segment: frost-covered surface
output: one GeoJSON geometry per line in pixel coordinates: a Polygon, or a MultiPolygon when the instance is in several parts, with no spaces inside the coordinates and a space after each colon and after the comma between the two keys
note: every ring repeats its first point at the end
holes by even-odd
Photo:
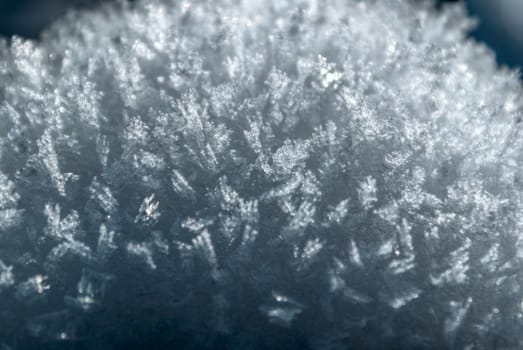
{"type": "Polygon", "coordinates": [[[17,40],[0,43],[0,341],[4,349],[118,349],[143,348],[184,349],[519,349],[523,347],[523,140],[522,135],[523,91],[515,73],[498,70],[488,49],[464,39],[471,22],[457,6],[437,14],[427,2],[334,0],[178,1],[140,1],[131,8],[110,8],[94,13],[72,15],[49,31],[40,43],[17,40]]]}

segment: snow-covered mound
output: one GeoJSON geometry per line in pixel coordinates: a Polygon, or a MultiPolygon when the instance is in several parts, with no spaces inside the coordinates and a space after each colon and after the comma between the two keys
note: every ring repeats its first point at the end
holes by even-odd
{"type": "Polygon", "coordinates": [[[472,22],[457,5],[437,13],[430,2],[399,0],[193,0],[144,1],[69,16],[46,33],[39,43],[15,39],[0,43],[0,338],[1,349],[464,349],[519,349],[523,347],[523,91],[515,73],[497,68],[490,50],[465,38],[472,22]]]}

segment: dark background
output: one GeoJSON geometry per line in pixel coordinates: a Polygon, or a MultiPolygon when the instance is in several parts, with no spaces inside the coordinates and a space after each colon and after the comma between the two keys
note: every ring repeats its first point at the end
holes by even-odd
{"type": "MultiPolygon", "coordinates": [[[[466,0],[466,5],[470,14],[480,19],[480,24],[470,35],[475,38],[486,43],[495,50],[498,60],[501,64],[519,68],[523,66],[523,0],[466,0]]],[[[0,35],[7,37],[14,35],[30,38],[38,38],[39,33],[54,20],[61,16],[64,12],[73,7],[90,8],[96,7],[101,3],[113,0],[0,0],[0,35]]],[[[440,7],[447,2],[457,2],[457,0],[437,0],[440,7]]]]}
{"type": "Polygon", "coordinates": [[[68,9],[74,7],[93,7],[98,5],[105,0],[0,0],[0,35],[8,37],[15,35],[28,38],[37,38],[40,32],[54,20],[61,16],[68,9]]]}
{"type": "Polygon", "coordinates": [[[489,45],[495,51],[499,63],[514,68],[519,68],[523,67],[523,0],[463,0],[459,1],[455,0],[437,0],[440,7],[446,3],[451,2],[465,2],[469,13],[474,17],[479,18],[479,24],[475,30],[471,33],[472,37],[489,45]]]}

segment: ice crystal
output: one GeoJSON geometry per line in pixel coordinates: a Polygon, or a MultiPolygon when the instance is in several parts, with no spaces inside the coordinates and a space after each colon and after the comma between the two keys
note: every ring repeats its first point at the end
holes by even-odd
{"type": "Polygon", "coordinates": [[[282,326],[287,327],[291,326],[292,322],[296,316],[301,313],[304,306],[298,302],[280,293],[274,291],[270,294],[272,294],[272,302],[268,305],[264,305],[260,306],[260,311],[266,314],[270,322],[275,323],[282,326]]]}
{"type": "Polygon", "coordinates": [[[14,267],[5,265],[5,263],[0,260],[0,288],[3,289],[7,288],[11,286],[15,283],[13,274],[12,270],[13,268],[14,267]]]}
{"type": "Polygon", "coordinates": [[[213,1],[139,0],[111,5],[88,13],[70,13],[35,42],[15,38],[0,43],[0,347],[7,349],[66,348],[91,349],[151,348],[178,349],[519,349],[523,347],[523,137],[523,90],[515,72],[497,67],[492,52],[465,37],[473,22],[459,5],[446,7],[439,13],[430,1],[294,0],[213,1]]]}
{"type": "Polygon", "coordinates": [[[31,277],[24,282],[20,283],[17,288],[16,295],[18,300],[24,303],[31,303],[42,296],[50,289],[50,285],[47,284],[47,276],[37,275],[31,277]]]}

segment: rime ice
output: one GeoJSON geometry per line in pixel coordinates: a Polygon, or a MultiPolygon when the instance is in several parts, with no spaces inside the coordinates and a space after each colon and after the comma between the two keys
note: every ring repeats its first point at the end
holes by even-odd
{"type": "Polygon", "coordinates": [[[429,1],[290,0],[214,1],[144,0],[101,8],[93,13],[71,13],[47,32],[39,43],[13,38],[9,44],[0,40],[0,339],[1,349],[54,348],[113,348],[242,349],[342,349],[353,348],[448,349],[523,348],[523,140],[522,136],[523,92],[516,73],[496,67],[490,50],[465,38],[473,23],[458,5],[437,12],[429,1]]]}

